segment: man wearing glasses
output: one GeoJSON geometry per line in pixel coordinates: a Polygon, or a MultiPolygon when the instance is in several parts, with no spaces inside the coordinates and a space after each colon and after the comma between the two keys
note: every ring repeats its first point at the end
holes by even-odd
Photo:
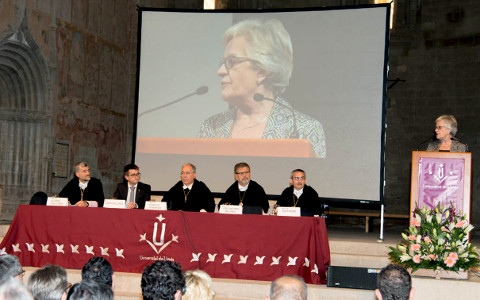
{"type": "Polygon", "coordinates": [[[290,182],[290,186],[283,191],[281,195],[281,198],[277,201],[276,206],[287,207],[300,207],[301,209],[302,216],[322,215],[322,204],[320,200],[316,191],[311,187],[306,184],[306,175],[304,171],[300,169],[296,169],[291,172],[290,182]]]}
{"type": "Polygon", "coordinates": [[[265,214],[268,212],[269,206],[268,198],[263,188],[257,183],[251,179],[251,174],[249,165],[244,162],[236,164],[234,168],[234,176],[236,180],[227,190],[218,205],[231,205],[252,206],[261,207],[265,214]]]}
{"type": "Polygon", "coordinates": [[[116,189],[114,193],[114,198],[118,199],[122,199],[126,200],[126,209],[144,209],[145,205],[145,202],[151,200],[151,186],[140,182],[139,183],[141,174],[137,165],[133,164],[127,164],[124,168],[124,181],[118,184],[116,189]]]}
{"type": "Polygon", "coordinates": [[[177,210],[199,212],[214,212],[215,206],[214,198],[210,190],[203,182],[196,179],[196,167],[190,163],[186,163],[181,167],[180,180],[167,192],[162,201],[167,202],[167,206],[169,210],[177,210]]]}
{"type": "Polygon", "coordinates": [[[21,265],[17,256],[7,254],[5,255],[0,256],[0,285],[1,285],[6,281],[11,278],[15,278],[23,282],[23,278],[25,271],[23,270],[21,265]]]}

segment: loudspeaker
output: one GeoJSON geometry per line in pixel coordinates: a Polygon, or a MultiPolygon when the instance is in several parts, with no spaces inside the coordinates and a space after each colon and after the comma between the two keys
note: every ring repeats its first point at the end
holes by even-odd
{"type": "Polygon", "coordinates": [[[358,289],[375,290],[377,287],[377,277],[381,270],[377,268],[363,268],[351,267],[329,266],[327,276],[327,287],[351,288],[358,289]]]}

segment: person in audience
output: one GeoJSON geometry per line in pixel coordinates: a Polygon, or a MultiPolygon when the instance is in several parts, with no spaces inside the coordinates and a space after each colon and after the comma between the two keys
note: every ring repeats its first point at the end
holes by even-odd
{"type": "Polygon", "coordinates": [[[33,296],[35,300],[65,300],[67,296],[67,290],[69,285],[67,279],[67,274],[64,268],[56,265],[47,265],[42,268],[37,270],[30,275],[27,286],[29,290],[33,296]]]}
{"type": "Polygon", "coordinates": [[[167,192],[162,201],[167,202],[167,206],[169,210],[177,210],[201,212],[214,212],[215,208],[215,203],[214,198],[210,190],[203,182],[196,179],[196,168],[192,163],[187,163],[182,166],[180,176],[180,181],[178,182],[167,192]]]}
{"type": "Polygon", "coordinates": [[[377,287],[378,287],[375,291],[376,296],[378,300],[412,300],[415,292],[415,290],[412,286],[411,277],[409,273],[403,267],[399,265],[390,264],[382,269],[377,278],[377,287]]]}
{"type": "Polygon", "coordinates": [[[124,168],[124,180],[122,183],[118,183],[117,187],[114,193],[114,198],[126,200],[126,208],[131,209],[144,209],[145,205],[145,202],[150,200],[151,196],[151,186],[147,184],[140,182],[140,178],[141,174],[137,165],[133,164],[127,164],[124,168]]]}
{"type": "Polygon", "coordinates": [[[457,121],[453,115],[441,115],[436,119],[435,124],[436,122],[435,130],[436,140],[428,144],[427,151],[459,152],[468,152],[468,146],[458,140],[455,136],[457,132],[457,121]]]}
{"type": "Polygon", "coordinates": [[[236,180],[227,190],[218,205],[230,205],[253,206],[261,207],[264,213],[268,213],[269,205],[268,198],[263,188],[257,183],[251,179],[251,173],[249,165],[244,162],[236,164],[234,168],[234,176],[236,180]]]}
{"type": "Polygon", "coordinates": [[[271,285],[270,290],[270,295],[266,296],[266,300],[307,300],[307,286],[303,279],[297,276],[293,275],[285,275],[274,280],[271,285]]]}
{"type": "Polygon", "coordinates": [[[186,291],[182,299],[187,300],[213,300],[215,296],[215,293],[211,287],[212,280],[210,276],[205,272],[201,270],[191,270],[184,273],[186,285],[186,291]]]}
{"type": "Polygon", "coordinates": [[[25,271],[23,270],[18,258],[17,256],[7,254],[5,255],[0,256],[0,284],[5,281],[11,278],[15,278],[23,282],[23,278],[25,271]]]}
{"type": "Polygon", "coordinates": [[[113,300],[113,293],[112,289],[108,286],[102,283],[91,280],[85,280],[72,286],[68,293],[67,300],[113,300]]]}
{"type": "Polygon", "coordinates": [[[0,300],[32,300],[34,299],[23,283],[16,279],[11,277],[9,277],[4,281],[0,283],[0,300]]]}
{"type": "Polygon", "coordinates": [[[66,186],[62,190],[59,194],[60,197],[67,197],[71,205],[75,205],[79,207],[86,207],[90,204],[86,201],[97,201],[99,207],[103,207],[104,199],[105,199],[102,184],[100,180],[90,176],[90,168],[86,162],[78,162],[74,167],[74,178],[68,182],[66,186]]]}
{"type": "Polygon", "coordinates": [[[82,280],[93,280],[105,284],[113,289],[114,289],[114,285],[115,277],[113,269],[111,265],[108,260],[102,257],[92,257],[84,266],[82,269],[82,280]]]}
{"type": "Polygon", "coordinates": [[[30,205],[46,205],[48,197],[47,194],[41,191],[37,192],[31,197],[30,205]]]}
{"type": "Polygon", "coordinates": [[[309,139],[318,158],[326,158],[326,144],[324,131],[321,123],[313,118],[294,109],[282,96],[289,83],[293,68],[293,48],[289,34],[281,22],[276,19],[263,20],[257,19],[246,19],[235,24],[226,31],[223,37],[223,42],[225,47],[224,56],[220,62],[217,74],[221,78],[222,97],[229,105],[228,110],[210,117],[202,123],[199,134],[200,138],[241,138],[264,139],[309,139]]]}
{"type": "Polygon", "coordinates": [[[306,185],[306,175],[304,171],[300,169],[296,169],[291,172],[290,179],[290,183],[291,185],[282,192],[280,199],[276,202],[276,206],[287,207],[300,207],[302,210],[302,215],[312,216],[313,215],[321,215],[323,211],[322,204],[320,200],[316,191],[310,186],[306,185]]]}
{"type": "Polygon", "coordinates": [[[182,294],[186,292],[185,279],[182,270],[179,264],[175,262],[163,260],[160,260],[146,266],[142,272],[141,285],[143,300],[177,300],[182,299],[182,294]]]}

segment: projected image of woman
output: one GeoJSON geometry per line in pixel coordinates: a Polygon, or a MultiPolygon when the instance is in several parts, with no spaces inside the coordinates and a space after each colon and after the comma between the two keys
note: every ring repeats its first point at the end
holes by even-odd
{"type": "Polygon", "coordinates": [[[280,97],[289,83],[293,66],[293,57],[292,44],[288,33],[280,21],[273,19],[267,21],[254,19],[250,19],[239,22],[228,29],[223,36],[223,42],[225,46],[224,57],[221,61],[217,74],[221,78],[222,98],[230,104],[230,108],[224,112],[213,116],[204,121],[200,130],[199,137],[208,138],[249,138],[282,139],[288,138],[309,139],[318,157],[325,158],[326,154],[325,136],[321,123],[307,115],[293,109],[291,105],[280,97]]]}

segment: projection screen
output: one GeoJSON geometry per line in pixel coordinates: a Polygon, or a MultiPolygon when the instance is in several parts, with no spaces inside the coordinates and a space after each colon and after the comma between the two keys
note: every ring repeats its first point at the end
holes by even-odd
{"type": "MultiPolygon", "coordinates": [[[[154,191],[167,191],[179,180],[181,165],[189,161],[197,167],[197,179],[203,181],[215,193],[222,193],[234,182],[233,169],[235,163],[244,161],[250,165],[252,179],[261,184],[269,195],[278,195],[289,185],[290,171],[299,168],[305,170],[308,184],[316,189],[320,197],[341,200],[358,200],[365,203],[382,201],[383,190],[384,105],[386,92],[389,6],[385,4],[359,7],[288,11],[233,12],[229,11],[182,11],[141,9],[139,23],[139,48],[134,162],[140,167],[143,182],[151,184],[154,191]],[[237,118],[246,111],[242,107],[246,102],[225,101],[225,81],[233,80],[237,68],[245,68],[245,61],[235,62],[243,65],[233,66],[225,75],[225,65],[218,65],[227,53],[222,39],[225,32],[236,23],[252,19],[277,20],[283,25],[291,40],[293,59],[291,76],[284,91],[268,101],[274,104],[269,117],[242,128],[237,118]],[[241,137],[244,132],[254,131],[263,125],[265,130],[255,137],[241,137]],[[291,135],[275,136],[281,126],[289,127],[291,135]],[[213,124],[224,131],[221,135],[211,134],[213,124]],[[278,118],[282,124],[273,125],[274,110],[279,113],[278,118]]],[[[249,60],[248,64],[255,65],[257,61],[249,60]]],[[[269,43],[261,41],[259,47],[269,43]]]]}

